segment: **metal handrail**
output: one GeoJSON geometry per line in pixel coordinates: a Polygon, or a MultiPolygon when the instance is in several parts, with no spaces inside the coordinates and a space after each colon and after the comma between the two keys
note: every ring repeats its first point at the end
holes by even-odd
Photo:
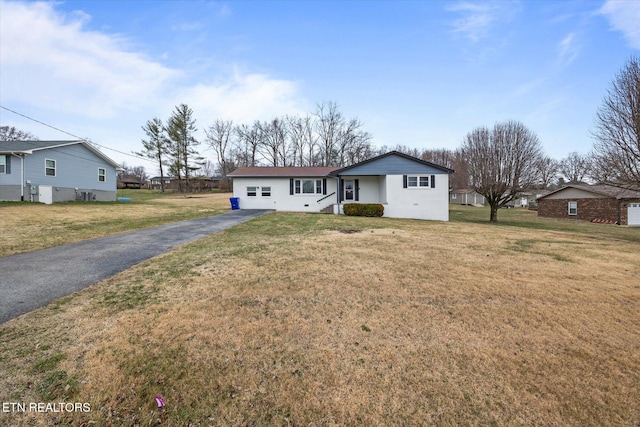
{"type": "Polygon", "coordinates": [[[324,200],[336,194],[335,190],[334,192],[318,200],[317,199],[317,203],[319,203],[324,200]]]}

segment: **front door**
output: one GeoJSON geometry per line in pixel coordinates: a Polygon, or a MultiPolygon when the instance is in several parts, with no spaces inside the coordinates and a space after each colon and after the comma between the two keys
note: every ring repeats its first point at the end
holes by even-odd
{"type": "Polygon", "coordinates": [[[354,199],[354,188],[355,188],[354,184],[354,180],[345,180],[344,183],[344,200],[348,200],[353,201],[354,199]]]}

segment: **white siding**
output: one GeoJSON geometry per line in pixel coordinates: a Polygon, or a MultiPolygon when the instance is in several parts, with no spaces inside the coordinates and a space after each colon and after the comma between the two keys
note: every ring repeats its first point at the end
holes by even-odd
{"type": "MultiPolygon", "coordinates": [[[[272,209],[280,211],[319,212],[324,208],[336,202],[337,198],[336,194],[326,198],[318,203],[317,201],[327,196],[320,194],[298,194],[290,195],[290,178],[233,178],[233,197],[238,197],[239,201],[240,209],[272,209]],[[256,197],[251,197],[247,196],[247,187],[254,187],[258,187],[256,197]],[[271,187],[271,197],[263,197],[261,191],[264,186],[271,187]]],[[[327,195],[336,192],[336,179],[332,178],[327,178],[327,195]]],[[[323,179],[321,178],[309,178],[312,179],[323,179]]]]}
{"type": "Polygon", "coordinates": [[[449,195],[448,188],[449,182],[449,174],[439,174],[435,176],[435,188],[403,188],[403,175],[388,175],[386,178],[386,186],[387,202],[384,206],[384,217],[449,221],[448,201],[449,195]]]}
{"type": "MultiPolygon", "coordinates": [[[[383,203],[385,217],[449,221],[448,201],[449,195],[448,189],[449,179],[449,174],[435,174],[435,187],[403,188],[403,175],[373,176],[362,176],[344,177],[344,179],[359,179],[359,203],[383,203]]],[[[233,197],[239,198],[240,209],[272,209],[280,211],[311,212],[317,212],[330,205],[337,203],[337,194],[332,195],[319,202],[325,196],[316,194],[310,195],[290,194],[290,178],[234,178],[233,186],[234,190],[233,197]],[[271,197],[263,197],[261,193],[264,186],[271,186],[271,197]],[[247,187],[256,187],[256,196],[247,197],[247,187]]],[[[327,196],[337,191],[337,180],[333,178],[327,178],[327,196]]]]}

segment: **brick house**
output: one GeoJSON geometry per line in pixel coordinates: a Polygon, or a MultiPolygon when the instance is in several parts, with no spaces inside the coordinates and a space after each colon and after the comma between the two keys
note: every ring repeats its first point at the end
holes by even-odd
{"type": "Polygon", "coordinates": [[[569,185],[550,193],[538,199],[538,216],[581,220],[595,222],[604,222],[622,225],[631,225],[640,226],[640,191],[606,185],[569,185]]]}

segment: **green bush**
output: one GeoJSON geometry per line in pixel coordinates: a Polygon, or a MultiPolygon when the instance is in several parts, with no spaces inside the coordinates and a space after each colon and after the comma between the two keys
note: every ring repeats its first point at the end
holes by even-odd
{"type": "Polygon", "coordinates": [[[345,215],[350,216],[380,217],[382,217],[384,212],[384,208],[382,204],[367,204],[349,203],[343,205],[343,210],[345,215]]]}

